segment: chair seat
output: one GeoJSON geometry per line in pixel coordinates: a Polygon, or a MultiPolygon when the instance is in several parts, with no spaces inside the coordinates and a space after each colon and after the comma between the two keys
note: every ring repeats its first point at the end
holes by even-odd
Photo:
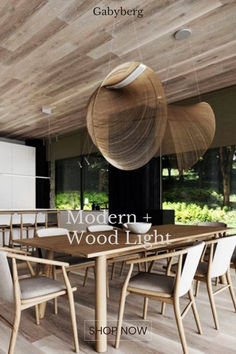
{"type": "Polygon", "coordinates": [[[24,223],[23,226],[23,228],[27,227],[26,228],[30,227],[34,227],[34,223],[24,223]]]}
{"type": "Polygon", "coordinates": [[[57,261],[60,261],[68,263],[71,265],[82,264],[90,263],[94,261],[94,259],[89,259],[81,257],[71,256],[67,255],[69,256],[65,256],[59,257],[58,256],[57,261]]]}
{"type": "Polygon", "coordinates": [[[156,293],[156,295],[164,297],[171,297],[173,293],[174,288],[175,278],[170,276],[144,272],[142,272],[132,278],[129,283],[128,289],[129,291],[129,288],[140,290],[145,290],[156,293]]]}
{"type": "Polygon", "coordinates": [[[63,284],[55,280],[45,277],[37,276],[39,277],[35,277],[19,280],[19,281],[21,292],[21,299],[24,300],[40,296],[48,295],[49,294],[63,290],[67,290],[65,284],[63,284]]]}

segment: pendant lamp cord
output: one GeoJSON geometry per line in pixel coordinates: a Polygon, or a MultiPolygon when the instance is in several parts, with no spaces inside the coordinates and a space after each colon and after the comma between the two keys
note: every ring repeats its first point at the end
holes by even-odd
{"type": "Polygon", "coordinates": [[[196,90],[199,102],[200,104],[202,100],[200,89],[198,75],[195,61],[193,53],[193,48],[191,40],[189,38],[188,43],[190,52],[192,60],[192,67],[194,74],[194,78],[196,86],[196,90]]]}

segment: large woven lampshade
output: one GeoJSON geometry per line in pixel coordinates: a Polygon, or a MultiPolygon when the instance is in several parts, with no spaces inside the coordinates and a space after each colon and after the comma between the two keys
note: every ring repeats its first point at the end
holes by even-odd
{"type": "Polygon", "coordinates": [[[190,106],[181,106],[167,105],[162,85],[156,73],[145,65],[137,62],[129,62],[116,67],[104,80],[89,100],[87,115],[87,127],[93,142],[109,163],[122,170],[132,170],[142,167],[154,156],[176,154],[179,171],[187,169],[196,163],[209,147],[213,139],[215,131],[215,117],[210,105],[204,102],[190,106]]]}
{"type": "Polygon", "coordinates": [[[87,125],[89,133],[94,143],[109,163],[120,169],[127,170],[134,170],[144,165],[156,154],[160,147],[166,129],[167,115],[167,106],[164,91],[161,83],[155,72],[146,66],[137,62],[129,62],[121,65],[115,68],[104,80],[92,96],[88,105],[87,120],[87,125]]]}

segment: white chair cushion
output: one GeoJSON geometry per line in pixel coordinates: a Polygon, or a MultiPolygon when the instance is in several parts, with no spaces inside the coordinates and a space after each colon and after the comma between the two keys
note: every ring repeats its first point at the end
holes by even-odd
{"type": "Polygon", "coordinates": [[[62,290],[66,290],[66,288],[65,284],[63,284],[55,280],[45,277],[39,277],[41,276],[37,277],[28,278],[20,280],[19,281],[21,292],[21,297],[23,300],[32,298],[40,296],[46,295],[62,290]]]}
{"type": "Polygon", "coordinates": [[[63,228],[42,228],[44,229],[39,229],[37,232],[38,237],[46,237],[61,236],[61,235],[65,236],[69,234],[69,231],[67,229],[63,228]]]}
{"type": "Polygon", "coordinates": [[[90,225],[92,226],[88,226],[88,231],[91,232],[101,232],[110,231],[114,229],[114,227],[110,225],[90,225]]]}
{"type": "Polygon", "coordinates": [[[166,293],[162,295],[164,297],[168,296],[165,294],[169,294],[170,295],[170,297],[173,292],[174,288],[175,278],[169,276],[156,274],[152,273],[142,272],[130,279],[128,288],[133,288],[143,290],[148,290],[154,292],[155,292],[159,295],[161,295],[161,293],[166,293]]]}

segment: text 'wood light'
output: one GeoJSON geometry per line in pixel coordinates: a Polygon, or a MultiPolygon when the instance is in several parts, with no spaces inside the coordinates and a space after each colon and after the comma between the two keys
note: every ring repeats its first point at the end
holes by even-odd
{"type": "Polygon", "coordinates": [[[154,157],[163,154],[177,154],[178,168],[182,170],[191,167],[208,148],[213,138],[215,130],[215,121],[213,112],[207,103],[201,103],[197,105],[184,107],[167,105],[164,90],[160,80],[155,72],[145,65],[137,62],[128,62],[117,67],[109,73],[91,97],[88,105],[87,116],[87,128],[93,142],[109,163],[122,170],[132,170],[142,167],[154,157]]]}

